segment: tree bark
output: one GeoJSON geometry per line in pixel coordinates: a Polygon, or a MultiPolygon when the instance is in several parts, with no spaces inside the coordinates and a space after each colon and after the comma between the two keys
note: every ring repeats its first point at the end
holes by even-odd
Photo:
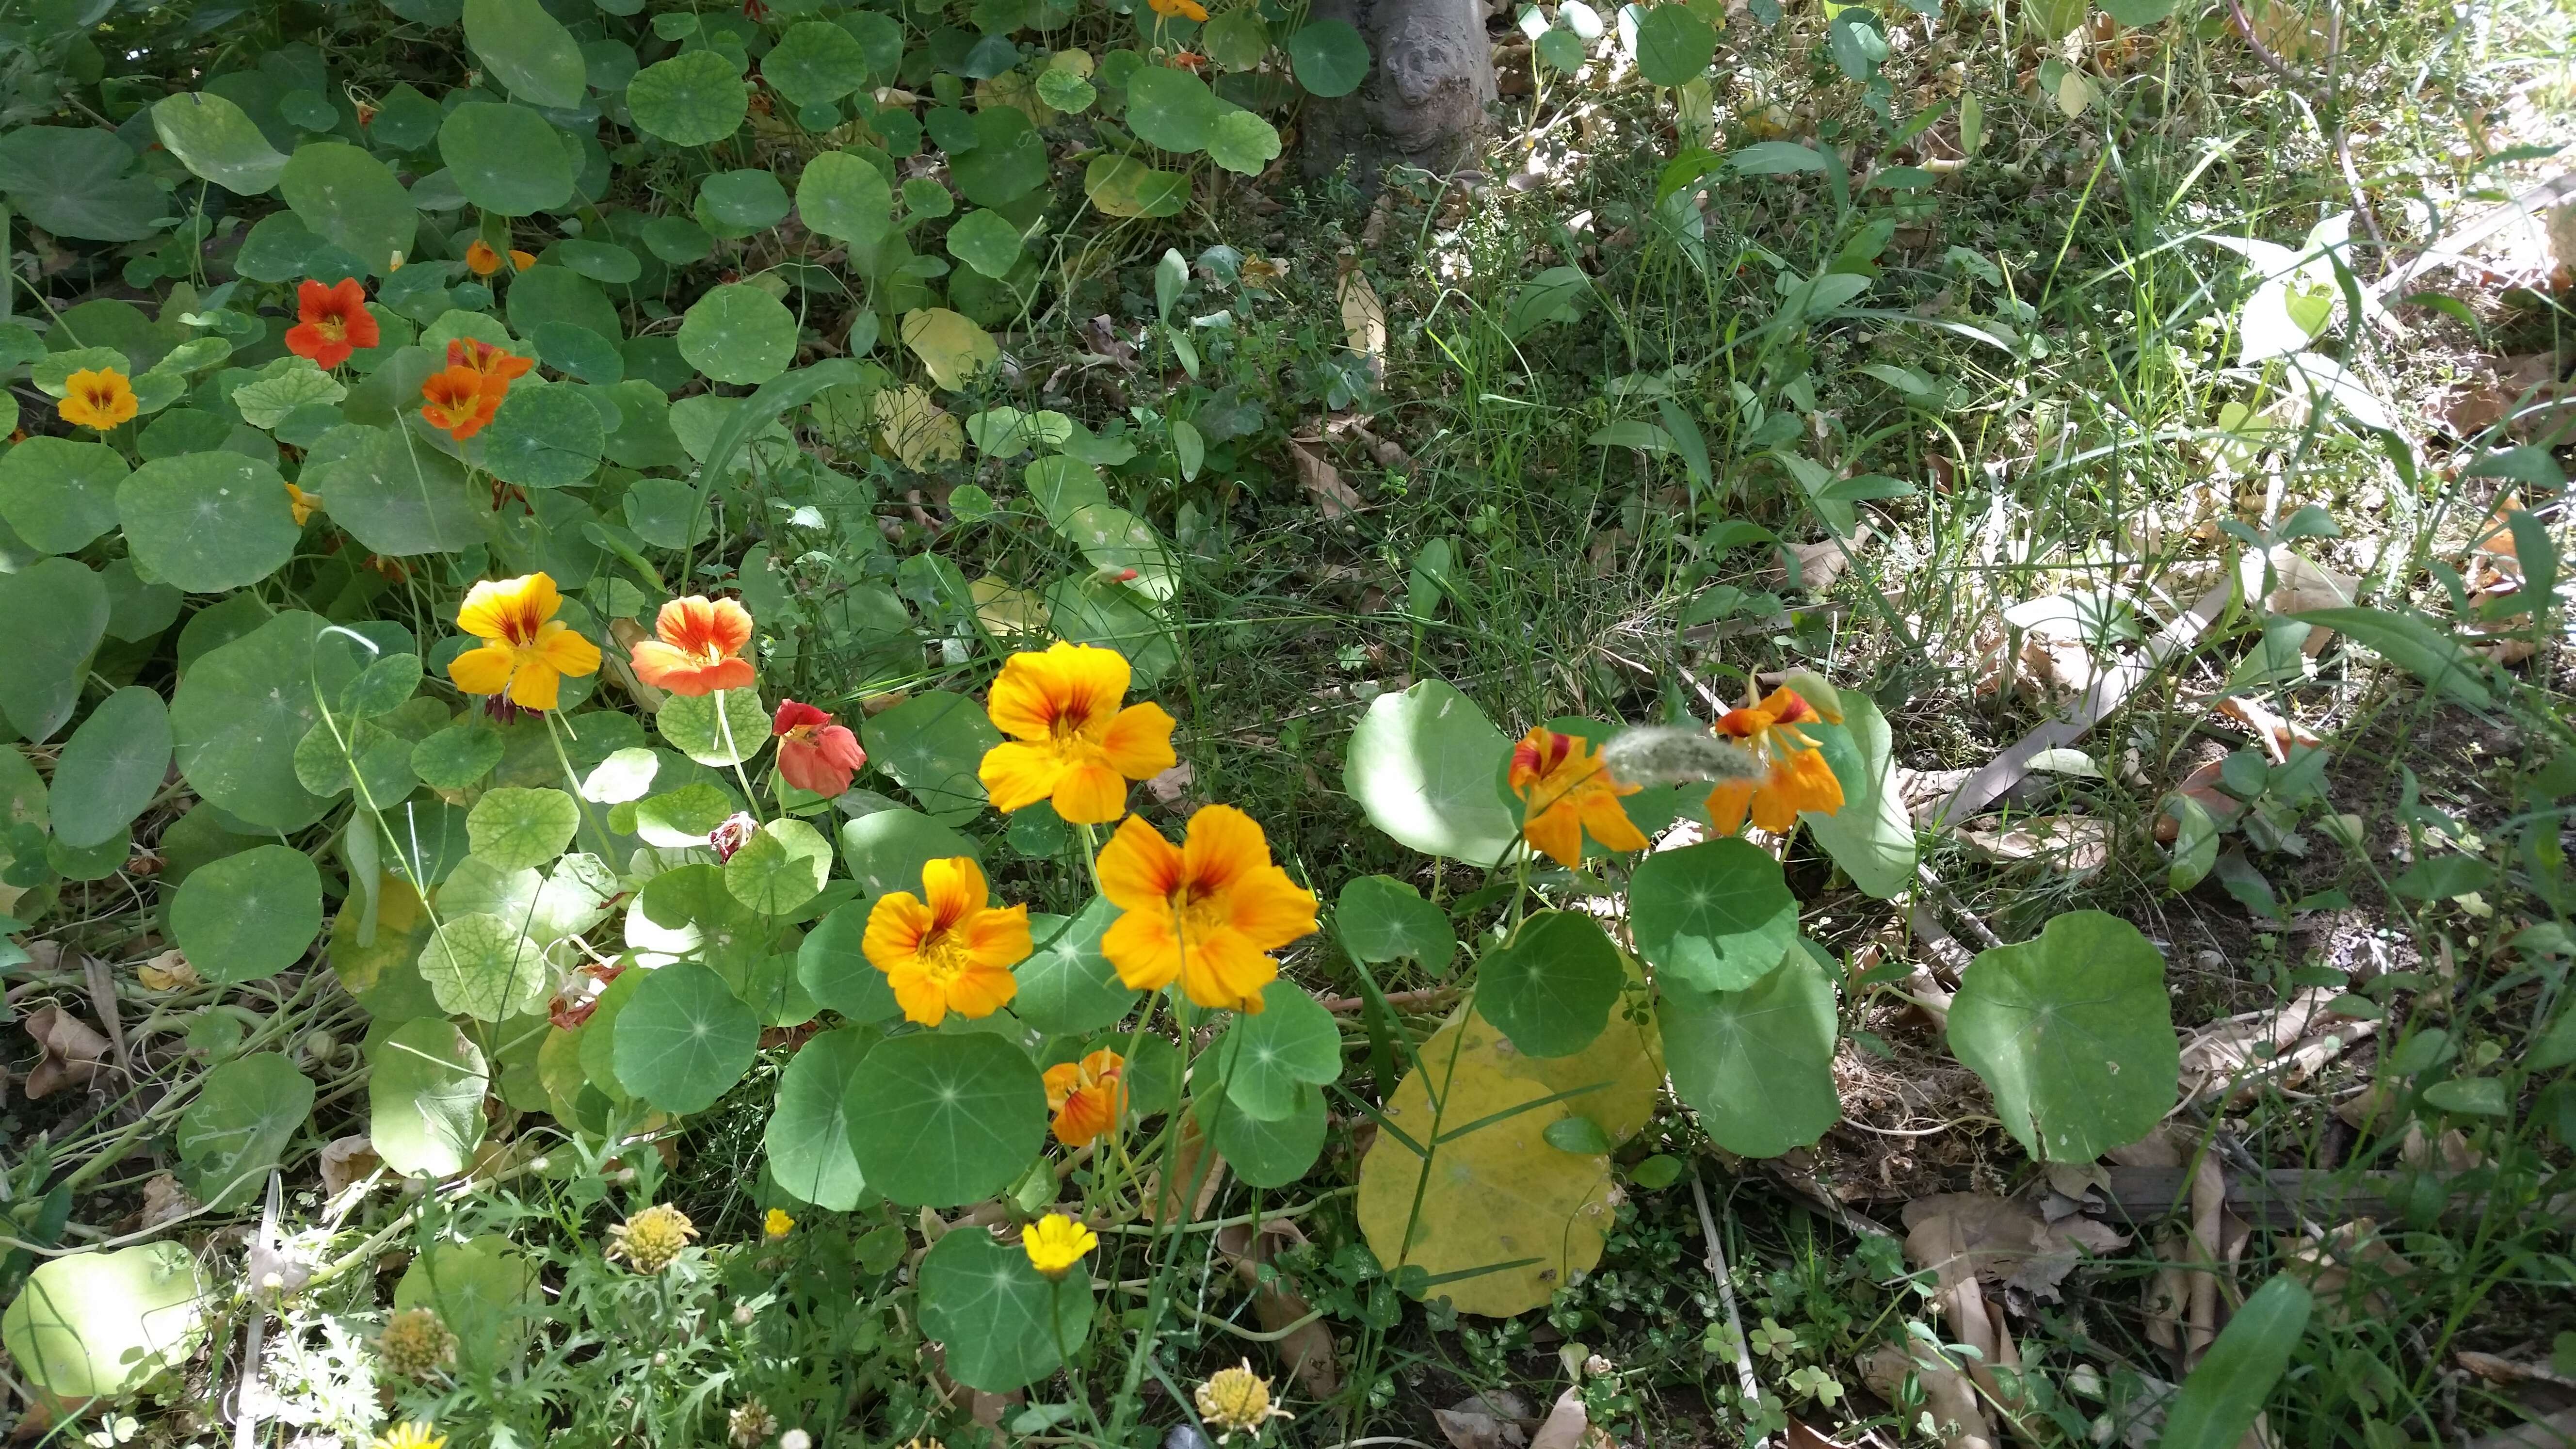
{"type": "Polygon", "coordinates": [[[1373,191],[1388,164],[1403,162],[1444,174],[1469,163],[1496,93],[1483,0],[1315,0],[1312,18],[1345,20],[1367,41],[1373,62],[1368,78],[1354,93],[1310,106],[1301,156],[1308,175],[1321,176],[1348,162],[1354,182],[1373,191]]]}

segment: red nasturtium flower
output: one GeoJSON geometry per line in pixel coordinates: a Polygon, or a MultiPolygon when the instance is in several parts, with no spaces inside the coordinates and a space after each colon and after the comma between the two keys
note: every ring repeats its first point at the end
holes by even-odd
{"type": "Polygon", "coordinates": [[[828,797],[837,797],[849,790],[853,774],[867,759],[854,734],[846,727],[833,722],[832,716],[817,707],[783,698],[774,716],[773,731],[778,740],[778,771],[789,783],[800,789],[828,797]]]}
{"type": "Polygon", "coordinates": [[[1061,1063],[1046,1070],[1044,1080],[1055,1138],[1068,1147],[1079,1147],[1099,1139],[1115,1126],[1124,1109],[1123,1057],[1113,1050],[1101,1048],[1074,1062],[1061,1063]]]}
{"type": "Polygon", "coordinates": [[[1642,787],[1619,782],[1584,739],[1536,726],[1515,745],[1508,776],[1510,786],[1525,804],[1524,835],[1531,846],[1570,869],[1580,865],[1584,832],[1609,849],[1622,851],[1646,849],[1649,843],[1619,804],[1619,796],[1636,792],[1642,787]]]}
{"type": "Polygon", "coordinates": [[[1756,703],[1727,712],[1714,726],[1716,732],[1741,742],[1767,769],[1759,781],[1721,781],[1710,791],[1706,806],[1713,825],[1723,834],[1735,834],[1749,814],[1755,826],[1777,834],[1791,829],[1800,811],[1832,813],[1844,805],[1845,793],[1822,752],[1796,726],[1818,722],[1840,723],[1840,710],[1824,711],[1784,685],[1756,703]]]}
{"type": "Polygon", "coordinates": [[[657,638],[633,645],[631,664],[639,681],[681,696],[702,697],[718,691],[749,687],[754,681],[753,666],[739,655],[752,642],[753,618],[735,600],[688,596],[665,603],[656,617],[657,638]]]}
{"type": "Polygon", "coordinates": [[[380,344],[380,326],[366,307],[364,289],[356,279],[344,279],[330,288],[310,279],[301,283],[298,292],[299,323],[285,334],[285,344],[292,353],[307,358],[326,370],[338,367],[357,350],[372,349],[380,344]]]}

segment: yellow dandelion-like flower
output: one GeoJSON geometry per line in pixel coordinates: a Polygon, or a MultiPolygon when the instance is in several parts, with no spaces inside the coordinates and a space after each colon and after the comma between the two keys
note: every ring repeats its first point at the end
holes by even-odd
{"type": "Polygon", "coordinates": [[[612,1260],[622,1256],[637,1272],[654,1275],[667,1267],[699,1232],[687,1214],[670,1204],[656,1204],[639,1211],[610,1229],[611,1244],[605,1255],[612,1260]]]}
{"type": "Polygon", "coordinates": [[[369,1449],[443,1449],[447,1442],[446,1436],[436,1433],[432,1424],[425,1421],[412,1421],[398,1424],[370,1441],[369,1449]]]}
{"type": "Polygon", "coordinates": [[[1092,1231],[1068,1215],[1058,1213],[1049,1215],[1028,1226],[1022,1233],[1022,1244],[1032,1264],[1041,1275],[1059,1280],[1098,1244],[1098,1239],[1092,1231]]]}
{"type": "Polygon", "coordinates": [[[1208,1427],[1220,1430],[1217,1443],[1227,1443],[1235,1432],[1243,1432],[1257,1436],[1269,1419],[1294,1417],[1274,1402],[1270,1382],[1253,1371],[1247,1357],[1238,1367],[1221,1370],[1197,1387],[1194,1395],[1199,1415],[1208,1427]]]}
{"type": "Polygon", "coordinates": [[[402,1378],[418,1380],[454,1362],[457,1339],[433,1308],[424,1307],[398,1311],[389,1317],[376,1342],[379,1358],[388,1371],[402,1378]]]}
{"type": "Polygon", "coordinates": [[[796,1220],[782,1209],[773,1207],[765,1214],[763,1226],[765,1239],[775,1242],[788,1236],[796,1226],[796,1220]]]}

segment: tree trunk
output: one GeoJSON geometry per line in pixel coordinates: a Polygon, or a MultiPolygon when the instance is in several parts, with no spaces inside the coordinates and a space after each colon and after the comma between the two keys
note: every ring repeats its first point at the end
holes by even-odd
{"type": "Polygon", "coordinates": [[[1364,84],[1350,95],[1315,103],[1308,109],[1302,161],[1309,176],[1323,176],[1348,160],[1354,182],[1373,191],[1389,163],[1404,162],[1445,174],[1470,162],[1496,92],[1482,0],[1315,0],[1313,19],[1341,19],[1353,25],[1367,42],[1374,63],[1364,84]]]}

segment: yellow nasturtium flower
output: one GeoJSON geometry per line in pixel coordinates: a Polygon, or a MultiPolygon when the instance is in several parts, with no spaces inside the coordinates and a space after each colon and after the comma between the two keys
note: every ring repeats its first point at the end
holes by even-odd
{"type": "Polygon", "coordinates": [[[990,907],[985,876],[972,856],[928,861],[923,867],[923,898],[901,890],[887,893],[872,908],[861,945],[870,962],[885,974],[908,1020],[935,1027],[952,1011],[971,1019],[986,1017],[1013,998],[1017,982],[1010,969],[1033,950],[1026,905],[990,907]]]}
{"type": "Polygon", "coordinates": [[[783,1209],[772,1207],[765,1213],[763,1226],[765,1239],[775,1242],[783,1239],[791,1233],[796,1225],[795,1219],[783,1209]]]}
{"type": "Polygon", "coordinates": [[[1023,1230],[1022,1245],[1033,1267],[1041,1274],[1051,1279],[1060,1279],[1097,1245],[1098,1239],[1091,1230],[1068,1215],[1057,1213],[1044,1217],[1023,1230]]]}
{"type": "Polygon", "coordinates": [[[1824,711],[1785,685],[1757,702],[1728,712],[1713,727],[1719,735],[1739,741],[1765,768],[1761,779],[1750,781],[1729,780],[1716,783],[1706,800],[1708,813],[1718,832],[1728,836],[1740,829],[1749,811],[1753,825],[1776,834],[1791,829],[1800,811],[1831,813],[1841,808],[1846,796],[1824,755],[1797,726],[1818,722],[1840,723],[1840,710],[1824,711]]]}
{"type": "Polygon", "coordinates": [[[1643,850],[1650,844],[1619,804],[1619,796],[1637,792],[1642,787],[1618,782],[1587,740],[1536,726],[1515,746],[1507,780],[1524,803],[1524,835],[1531,846],[1570,869],[1580,865],[1584,832],[1610,850],[1643,850]]]}
{"type": "Polygon", "coordinates": [[[65,422],[104,433],[134,418],[140,405],[126,375],[114,368],[75,370],[67,380],[67,392],[57,409],[65,422]]]}
{"type": "Polygon", "coordinates": [[[451,680],[465,693],[479,695],[507,694],[512,703],[531,710],[551,710],[557,706],[563,676],[586,676],[598,670],[602,656],[598,647],[555,617],[562,599],[551,576],[539,572],[504,581],[484,581],[474,585],[460,609],[458,624],[465,632],[488,642],[457,656],[447,665],[451,680]]]}
{"type": "Polygon", "coordinates": [[[1130,989],[1153,990],[1178,980],[1188,998],[1198,1006],[1260,1012],[1262,990],[1279,972],[1269,953],[1317,930],[1317,899],[1273,863],[1262,828],[1231,805],[1208,805],[1191,817],[1184,845],[1177,847],[1136,816],[1126,819],[1097,858],[1103,894],[1125,912],[1103,937],[1102,949],[1130,989]]]}
{"type": "Polygon", "coordinates": [[[1158,705],[1148,702],[1121,707],[1132,677],[1127,659],[1115,650],[1059,641],[1042,653],[1024,652],[1009,657],[989,693],[988,711],[995,726],[1010,739],[986,752],[978,773],[996,808],[1008,813],[1050,798],[1062,819],[1077,824],[1109,823],[1125,815],[1128,781],[1151,779],[1177,763],[1170,739],[1175,721],[1158,705]]]}

